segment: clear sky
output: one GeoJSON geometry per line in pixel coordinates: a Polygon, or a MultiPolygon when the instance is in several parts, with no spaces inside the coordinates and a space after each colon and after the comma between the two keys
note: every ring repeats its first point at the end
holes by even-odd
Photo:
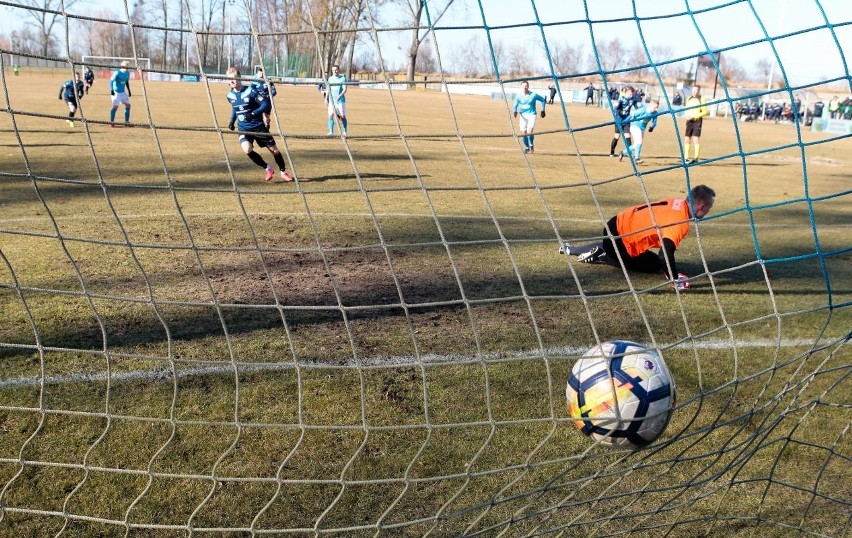
{"type": "MultiPolygon", "coordinates": [[[[845,52],[847,65],[852,69],[852,10],[846,0],[574,0],[457,0],[449,16],[438,22],[439,26],[471,26],[480,27],[437,32],[436,39],[443,61],[450,62],[455,52],[477,34],[483,44],[487,42],[486,25],[492,42],[500,42],[506,47],[521,45],[528,48],[533,56],[542,58],[541,67],[545,67],[542,43],[559,41],[582,47],[587,55],[592,49],[592,32],[597,42],[618,38],[629,48],[643,40],[650,46],[663,45],[670,46],[675,58],[694,55],[709,48],[736,47],[726,53],[738,60],[744,69],[751,70],[760,59],[774,59],[773,50],[766,38],[793,34],[773,41],[785,73],[792,84],[808,84],[829,78],[847,76],[840,51],[845,52]],[[833,34],[828,28],[809,30],[827,24],[833,26],[833,34]]],[[[392,65],[403,66],[408,35],[401,33],[383,38],[383,55],[392,65]]],[[[91,16],[104,8],[124,14],[124,2],[101,0],[81,0],[68,11],[91,16]]],[[[0,8],[0,32],[6,34],[23,25],[20,9],[0,8]]],[[[389,27],[403,24],[403,13],[390,7],[380,9],[381,23],[389,27]]],[[[658,62],[674,58],[651,58],[658,62]]],[[[782,69],[776,67],[776,76],[781,76],[782,69]]]]}

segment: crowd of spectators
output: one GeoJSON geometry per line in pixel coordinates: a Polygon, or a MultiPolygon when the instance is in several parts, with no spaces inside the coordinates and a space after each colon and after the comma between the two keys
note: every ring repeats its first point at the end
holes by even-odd
{"type": "Polygon", "coordinates": [[[753,102],[739,102],[736,107],[736,113],[740,121],[771,121],[777,123],[792,123],[797,120],[806,125],[810,125],[813,119],[825,116],[834,119],[841,119],[852,120],[852,95],[841,102],[836,96],[829,102],[827,110],[824,102],[818,98],[811,108],[806,108],[798,97],[792,102],[767,102],[763,103],[753,102]]]}

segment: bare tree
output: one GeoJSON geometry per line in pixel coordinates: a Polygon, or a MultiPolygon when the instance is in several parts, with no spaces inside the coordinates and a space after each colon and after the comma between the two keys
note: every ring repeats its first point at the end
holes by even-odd
{"type": "Polygon", "coordinates": [[[40,54],[46,58],[53,50],[54,38],[53,33],[57,24],[61,18],[60,10],[70,8],[79,0],[20,0],[19,4],[23,6],[31,8],[25,11],[27,18],[27,24],[35,28],[39,36],[40,44],[40,54]]]}
{"type": "Polygon", "coordinates": [[[199,36],[199,61],[202,66],[206,66],[210,64],[209,56],[211,52],[210,49],[210,33],[214,28],[213,24],[215,16],[221,9],[224,14],[224,0],[201,0],[198,7],[199,11],[198,16],[192,18],[199,21],[196,30],[199,36]]]}
{"type": "Polygon", "coordinates": [[[346,30],[351,23],[349,18],[351,13],[347,8],[348,0],[312,0],[311,9],[306,14],[305,22],[315,33],[317,54],[320,61],[320,66],[323,73],[330,72],[332,65],[341,63],[342,56],[348,42],[348,35],[346,30]]]}
{"type": "Polygon", "coordinates": [[[23,54],[37,54],[41,47],[41,43],[39,37],[33,32],[26,28],[21,30],[13,30],[10,35],[11,49],[23,54]]]}
{"type": "Polygon", "coordinates": [[[416,71],[422,73],[433,73],[437,71],[437,61],[434,55],[430,40],[427,39],[423,44],[427,46],[421,48],[418,55],[416,63],[416,71]]]}
{"type": "Polygon", "coordinates": [[[161,17],[160,22],[161,26],[166,29],[162,31],[163,36],[162,45],[162,52],[161,50],[162,58],[160,64],[161,68],[165,69],[168,61],[169,39],[169,32],[167,28],[169,27],[169,0],[160,0],[159,4],[161,17]]]}
{"type": "Polygon", "coordinates": [[[582,65],[584,53],[584,48],[582,44],[575,46],[570,45],[567,41],[555,40],[549,43],[550,47],[551,58],[555,69],[559,75],[567,76],[571,76],[583,70],[582,65]]]}
{"type": "Polygon", "coordinates": [[[625,63],[624,58],[626,54],[626,50],[622,41],[618,37],[610,41],[599,41],[595,43],[594,49],[590,55],[589,63],[597,68],[597,60],[600,60],[600,65],[602,70],[609,73],[620,67],[624,66],[625,63]]]}
{"type": "Polygon", "coordinates": [[[635,67],[630,72],[630,77],[638,81],[645,81],[651,72],[649,68],[644,66],[649,64],[649,60],[644,48],[642,45],[637,43],[629,51],[627,57],[627,62],[630,67],[635,67]]]}
{"type": "Polygon", "coordinates": [[[515,44],[509,47],[507,56],[507,60],[503,65],[507,67],[501,70],[502,74],[507,74],[513,76],[524,75],[528,74],[531,67],[531,61],[529,53],[526,47],[521,44],[515,44]]]}
{"type": "Polygon", "coordinates": [[[133,6],[133,10],[130,14],[129,19],[134,26],[132,36],[136,43],[135,51],[138,56],[143,57],[148,57],[150,52],[148,29],[140,27],[146,24],[146,11],[145,0],[138,0],[133,6]]]}
{"type": "MultiPolygon", "coordinates": [[[[665,62],[674,57],[674,52],[671,46],[665,45],[653,45],[648,47],[652,62],[665,62]]],[[[660,79],[667,80],[676,70],[675,64],[667,63],[656,63],[656,71],[660,79]]]]}
{"type": "Polygon", "coordinates": [[[127,25],[103,22],[109,20],[116,20],[117,16],[115,13],[109,10],[102,10],[96,16],[99,20],[93,23],[91,32],[92,54],[104,56],[112,56],[127,57],[132,55],[133,51],[130,42],[130,37],[127,25]]]}
{"type": "MultiPolygon", "coordinates": [[[[411,39],[407,54],[407,77],[409,81],[413,81],[415,73],[420,46],[431,34],[431,27],[422,27],[424,11],[426,8],[427,0],[392,0],[405,6],[408,12],[408,19],[407,24],[410,24],[411,39]]],[[[443,0],[442,2],[434,4],[429,2],[429,21],[433,27],[441,20],[453,4],[455,0],[443,0]]]]}

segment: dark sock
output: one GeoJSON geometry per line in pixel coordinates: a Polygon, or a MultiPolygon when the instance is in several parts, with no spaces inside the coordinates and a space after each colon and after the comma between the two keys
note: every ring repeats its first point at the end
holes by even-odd
{"type": "Polygon", "coordinates": [[[273,154],[276,163],[279,167],[282,172],[285,171],[285,161],[282,154],[280,152],[273,154]]]}
{"type": "Polygon", "coordinates": [[[611,142],[611,146],[610,153],[611,155],[615,153],[615,149],[618,141],[617,139],[613,138],[611,142]]]}
{"type": "Polygon", "coordinates": [[[73,119],[74,117],[74,112],[69,112],[69,119],[73,119]]]}
{"type": "Polygon", "coordinates": [[[267,166],[267,164],[263,158],[259,154],[252,150],[252,151],[247,154],[250,159],[256,164],[260,167],[265,169],[267,166]]]}

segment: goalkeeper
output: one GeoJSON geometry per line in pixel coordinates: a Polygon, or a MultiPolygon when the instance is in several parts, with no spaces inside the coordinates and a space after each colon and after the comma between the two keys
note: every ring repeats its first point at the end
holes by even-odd
{"type": "Polygon", "coordinates": [[[678,272],[674,252],[688,233],[692,219],[701,219],[709,213],[715,201],[715,191],[706,185],[698,185],[691,190],[691,201],[679,198],[667,198],[647,204],[642,204],[625,209],[610,220],[603,232],[605,237],[603,241],[577,247],[565,242],[559,249],[560,253],[577,256],[578,261],[589,263],[602,262],[617,266],[621,260],[625,269],[645,273],[665,273],[677,288],[683,290],[689,288],[688,277],[678,272]],[[651,250],[660,248],[658,255],[651,250]]]}

